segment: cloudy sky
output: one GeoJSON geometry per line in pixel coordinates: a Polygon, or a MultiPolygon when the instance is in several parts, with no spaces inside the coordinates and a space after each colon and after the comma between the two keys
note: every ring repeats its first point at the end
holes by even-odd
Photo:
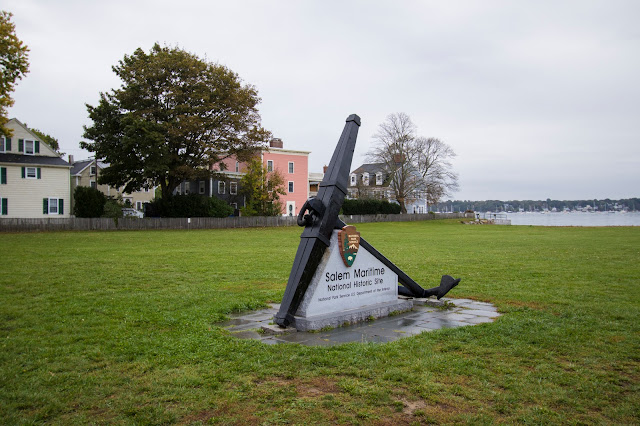
{"type": "Polygon", "coordinates": [[[30,48],[30,73],[17,85],[9,115],[58,138],[64,151],[78,159],[90,155],[78,148],[84,125],[89,124],[85,103],[96,105],[100,94],[120,85],[110,67],[139,47],[147,51],[155,42],[183,48],[209,61],[227,66],[257,88],[262,99],[260,109],[264,126],[283,140],[286,148],[311,151],[310,170],[319,171],[328,163],[347,116],[356,112],[362,120],[353,168],[362,164],[379,124],[392,112],[405,112],[412,118],[422,136],[441,138],[457,152],[454,166],[460,177],[460,190],[451,198],[473,200],[626,198],[640,196],[640,4],[636,1],[395,1],[242,1],[4,0],[0,8],[12,12],[17,34],[30,48]]]}

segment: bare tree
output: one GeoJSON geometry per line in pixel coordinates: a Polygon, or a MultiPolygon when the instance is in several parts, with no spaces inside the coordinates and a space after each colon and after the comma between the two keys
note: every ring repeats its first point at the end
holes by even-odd
{"type": "Polygon", "coordinates": [[[386,171],[391,177],[390,187],[401,207],[401,213],[407,213],[406,204],[419,198],[426,198],[429,204],[435,204],[443,197],[452,193],[458,188],[458,175],[453,172],[451,161],[456,155],[452,148],[445,143],[435,138],[426,138],[418,136],[416,127],[407,114],[403,113],[395,113],[388,116],[384,122],[380,125],[378,131],[374,136],[374,146],[368,154],[369,161],[377,163],[383,163],[386,171]]]}

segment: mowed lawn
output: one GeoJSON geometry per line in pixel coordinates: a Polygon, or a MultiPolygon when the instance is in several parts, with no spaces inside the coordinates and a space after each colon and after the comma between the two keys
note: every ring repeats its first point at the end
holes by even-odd
{"type": "Polygon", "coordinates": [[[185,231],[80,232],[0,234],[0,424],[46,423],[194,424],[315,423],[378,424],[445,423],[640,423],[640,228],[553,228],[510,226],[468,226],[455,221],[364,224],[357,226],[363,236],[423,286],[436,286],[444,273],[463,279],[449,295],[493,302],[503,314],[493,323],[431,332],[385,344],[353,343],[334,347],[274,346],[234,338],[216,324],[229,313],[262,307],[268,302],[280,302],[299,240],[301,228],[185,231]]]}

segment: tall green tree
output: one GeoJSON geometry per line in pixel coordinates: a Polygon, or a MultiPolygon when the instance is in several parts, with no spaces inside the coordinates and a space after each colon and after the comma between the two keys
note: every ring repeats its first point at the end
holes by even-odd
{"type": "Polygon", "coordinates": [[[12,136],[12,131],[4,126],[8,122],[7,112],[7,108],[13,105],[14,101],[11,95],[15,88],[16,81],[22,79],[28,72],[29,65],[28,60],[28,47],[19,40],[15,33],[15,26],[11,20],[12,14],[5,11],[0,11],[0,132],[9,136],[12,136]]]}
{"type": "Polygon", "coordinates": [[[94,142],[81,142],[80,145],[111,165],[102,171],[98,182],[116,187],[124,186],[124,192],[133,192],[150,183],[161,188],[162,198],[168,198],[181,181],[207,178],[213,173],[211,166],[232,155],[242,160],[250,157],[256,149],[270,139],[270,133],[261,127],[257,106],[260,101],[255,87],[243,83],[237,74],[223,66],[207,62],[184,50],[155,44],[148,54],[139,48],[131,55],[127,55],[112,69],[122,81],[121,87],[100,95],[98,106],[86,105],[93,125],[85,128],[84,137],[94,142]]]}
{"type": "Polygon", "coordinates": [[[241,213],[246,216],[277,216],[282,214],[283,208],[283,203],[279,197],[286,194],[284,186],[284,179],[280,173],[276,170],[269,172],[265,166],[261,162],[260,157],[257,156],[248,161],[248,172],[241,179],[241,188],[246,198],[245,207],[241,208],[241,213]]]}

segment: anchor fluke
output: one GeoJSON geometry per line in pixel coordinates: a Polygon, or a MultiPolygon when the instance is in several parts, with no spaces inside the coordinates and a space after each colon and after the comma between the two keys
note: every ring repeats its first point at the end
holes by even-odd
{"type": "Polygon", "coordinates": [[[461,278],[455,279],[449,275],[442,275],[441,282],[439,287],[436,288],[438,289],[437,298],[438,300],[445,296],[451,289],[458,285],[461,280],[461,278]]]}

